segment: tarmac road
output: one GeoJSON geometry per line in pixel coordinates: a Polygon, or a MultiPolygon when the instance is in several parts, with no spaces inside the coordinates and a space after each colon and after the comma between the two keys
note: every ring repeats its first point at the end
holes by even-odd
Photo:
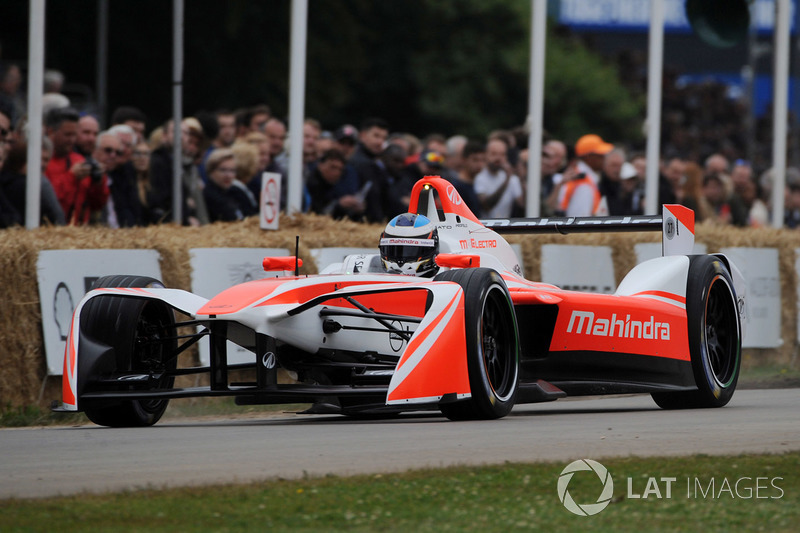
{"type": "Polygon", "coordinates": [[[402,471],[412,468],[516,462],[557,461],[631,455],[638,456],[703,454],[776,453],[800,449],[800,389],[739,390],[726,408],[685,411],[661,411],[647,395],[567,400],[516,407],[510,416],[497,421],[451,422],[436,414],[403,415],[394,419],[365,421],[336,416],[296,416],[203,420],[184,419],[168,420],[150,428],[116,429],[95,426],[0,429],[0,498],[28,498],[81,493],[252,481],[266,479],[402,471]]]}

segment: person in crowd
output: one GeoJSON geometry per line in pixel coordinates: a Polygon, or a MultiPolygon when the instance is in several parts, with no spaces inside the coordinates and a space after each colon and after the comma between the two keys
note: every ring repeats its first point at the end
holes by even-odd
{"type": "Polygon", "coordinates": [[[309,176],[308,183],[308,190],[310,197],[310,211],[318,214],[327,215],[337,219],[347,218],[351,220],[358,221],[363,218],[366,208],[365,198],[359,194],[359,182],[356,174],[352,173],[348,175],[345,173],[346,159],[343,153],[335,149],[331,149],[323,154],[309,176]]]}
{"type": "Polygon", "coordinates": [[[459,171],[455,179],[451,181],[464,202],[476,217],[481,217],[483,213],[480,201],[475,190],[475,177],[486,167],[486,147],[483,142],[475,140],[468,140],[464,146],[459,157],[461,162],[459,171]]]}
{"type": "Polygon", "coordinates": [[[267,171],[277,173],[281,175],[282,190],[281,195],[281,209],[285,209],[286,203],[286,192],[288,181],[288,155],[285,149],[285,145],[287,137],[287,127],[284,121],[276,117],[271,117],[266,125],[264,132],[269,140],[270,144],[270,164],[267,171]]]}
{"type": "MultiPolygon", "coordinates": [[[[202,128],[197,121],[190,117],[182,121],[181,128],[182,175],[178,177],[182,184],[182,221],[184,225],[197,226],[209,223],[209,218],[202,191],[203,185],[195,163],[203,135],[202,128]]],[[[174,139],[174,123],[171,119],[164,127],[163,141],[160,147],[151,153],[151,165],[150,169],[151,189],[147,202],[154,222],[172,222],[173,182],[173,161],[172,154],[174,139]]]]}
{"type": "Polygon", "coordinates": [[[454,176],[458,174],[462,167],[462,156],[463,150],[468,141],[466,136],[458,134],[447,138],[446,143],[445,162],[446,166],[454,172],[454,176]]]}
{"type": "Polygon", "coordinates": [[[784,196],[785,200],[784,209],[784,227],[791,229],[796,229],[800,228],[800,183],[792,182],[785,187],[786,191],[784,196]]]}
{"type": "Polygon", "coordinates": [[[213,148],[230,148],[236,139],[236,123],[234,113],[224,109],[223,109],[216,112],[216,116],[218,125],[218,134],[213,140],[211,144],[213,148]]]}
{"type": "Polygon", "coordinates": [[[3,169],[6,157],[6,144],[4,141],[0,143],[0,229],[8,228],[17,225],[21,225],[25,222],[22,217],[15,207],[10,199],[6,197],[5,186],[5,176],[3,169]]]}
{"type": "Polygon", "coordinates": [[[249,133],[257,131],[264,132],[267,125],[272,116],[271,108],[264,104],[259,104],[239,111],[236,116],[236,138],[243,138],[249,133]]]}
{"type": "Polygon", "coordinates": [[[317,154],[322,154],[327,151],[336,148],[336,143],[333,136],[333,132],[326,130],[322,130],[318,139],[317,140],[315,148],[317,154]]]}
{"type": "Polygon", "coordinates": [[[45,174],[52,184],[68,223],[72,225],[88,224],[92,219],[98,220],[110,194],[107,179],[102,169],[74,151],[77,135],[79,115],[72,107],[52,110],[45,119],[45,130],[53,145],[53,154],[46,168],[45,174]]]}
{"type": "Polygon", "coordinates": [[[359,132],[359,142],[354,152],[349,161],[355,168],[363,184],[367,180],[367,175],[372,171],[368,170],[374,165],[383,151],[389,132],[389,127],[387,122],[379,118],[367,118],[361,125],[359,132]]]}
{"type": "Polygon", "coordinates": [[[258,210],[261,191],[261,173],[268,160],[264,164],[262,155],[264,151],[268,151],[266,138],[261,132],[251,132],[243,139],[238,139],[230,148],[234,153],[236,172],[236,177],[231,186],[237,188],[248,199],[249,203],[247,211],[258,210]],[[257,186],[253,185],[257,180],[257,186]]]}
{"type": "Polygon", "coordinates": [[[133,150],[139,136],[132,127],[126,124],[114,125],[107,133],[116,138],[118,144],[114,150],[115,159],[111,159],[109,151],[111,143],[108,139],[98,143],[98,148],[108,160],[107,173],[108,173],[111,196],[107,209],[107,222],[110,227],[129,227],[138,226],[144,224],[142,207],[138,192],[137,173],[132,161],[133,150]]]}
{"type": "Polygon", "coordinates": [[[769,211],[765,202],[760,198],[761,192],[759,191],[757,181],[750,179],[737,186],[736,192],[741,199],[747,209],[747,226],[756,228],[761,227],[768,227],[770,220],[769,211]]]}
{"type": "Polygon", "coordinates": [[[644,210],[643,193],[639,180],[637,171],[633,164],[629,162],[624,162],[621,167],[620,172],[620,183],[617,201],[617,211],[609,214],[623,216],[638,215],[642,215],[644,210]]]}
{"type": "Polygon", "coordinates": [[[730,176],[732,185],[734,191],[738,191],[742,186],[748,182],[753,181],[753,169],[749,162],[739,159],[734,162],[732,167],[730,176]]]}
{"type": "Polygon", "coordinates": [[[524,208],[525,197],[523,188],[519,179],[513,172],[512,168],[507,159],[508,144],[504,138],[497,136],[488,141],[486,151],[486,167],[477,174],[474,181],[475,191],[481,203],[481,209],[484,215],[491,218],[506,218],[510,216],[514,205],[524,208]]]}
{"type": "Polygon", "coordinates": [[[215,151],[209,156],[206,169],[209,176],[209,183],[203,190],[203,194],[211,222],[222,221],[237,221],[257,213],[244,192],[241,188],[234,186],[236,178],[236,164],[234,150],[226,148],[222,148],[215,151]]]}
{"type": "Polygon", "coordinates": [[[114,110],[111,117],[111,123],[112,127],[118,125],[127,125],[136,133],[137,139],[133,140],[132,145],[138,143],[139,140],[145,140],[146,116],[139,108],[131,106],[121,106],[114,110]]]}
{"type": "Polygon", "coordinates": [[[62,93],[65,77],[61,71],[53,69],[47,69],[44,71],[43,82],[43,87],[44,93],[62,93]]]}
{"type": "Polygon", "coordinates": [[[559,213],[568,216],[589,216],[600,212],[602,207],[602,198],[598,188],[605,155],[612,151],[614,146],[595,134],[588,134],[579,138],[575,145],[575,158],[563,173],[563,177],[558,188],[557,208],[559,213]]]}
{"type": "MultiPolygon", "coordinates": [[[[4,162],[0,174],[0,187],[16,213],[20,214],[20,225],[25,223],[27,200],[27,142],[18,142],[13,145],[6,145],[4,162]]],[[[45,170],[50,160],[52,153],[52,143],[48,137],[42,137],[41,160],[40,223],[44,225],[64,225],[66,222],[64,214],[52,185],[45,175],[45,170]]]]}
{"type": "Polygon", "coordinates": [[[87,114],[80,117],[78,124],[77,141],[76,139],[75,151],[85,157],[90,157],[93,153],[97,143],[97,136],[100,130],[99,123],[95,117],[87,114]]]}
{"type": "Polygon", "coordinates": [[[662,161],[659,182],[659,205],[679,203],[683,201],[686,177],[685,173],[686,163],[682,157],[676,155],[672,155],[667,157],[662,161]]]}
{"type": "Polygon", "coordinates": [[[355,151],[358,141],[359,133],[356,127],[349,124],[345,124],[336,130],[333,135],[335,144],[334,148],[341,152],[345,157],[349,161],[355,151]]]}
{"type": "Polygon", "coordinates": [[[724,175],[728,176],[730,171],[730,167],[728,159],[723,155],[719,153],[715,153],[706,158],[704,165],[704,171],[706,175],[711,174],[724,175]]]}
{"type": "Polygon", "coordinates": [[[695,220],[697,224],[713,217],[713,210],[705,196],[703,185],[705,175],[702,168],[698,164],[691,162],[683,163],[683,169],[682,173],[683,179],[681,204],[693,210],[695,214],[695,220]]]}
{"type": "Polygon", "coordinates": [[[303,173],[305,177],[316,164],[319,158],[317,150],[317,143],[321,134],[322,130],[321,124],[316,119],[310,118],[306,118],[303,124],[303,144],[302,148],[303,154],[303,173]]]}
{"type": "Polygon", "coordinates": [[[134,147],[132,152],[131,163],[135,172],[136,191],[141,212],[140,220],[140,224],[145,225],[149,224],[153,219],[149,212],[148,197],[151,191],[150,172],[150,161],[151,149],[148,143],[141,139],[134,147]]]}
{"type": "Polygon", "coordinates": [[[46,117],[49,112],[55,109],[59,109],[71,107],[71,103],[68,97],[59,93],[46,93],[42,95],[41,104],[42,116],[46,117]]]}
{"type": "Polygon", "coordinates": [[[14,124],[11,119],[12,114],[11,105],[5,105],[0,102],[0,145],[4,145],[6,150],[10,149],[16,140],[14,133],[14,124]]]}
{"type": "Polygon", "coordinates": [[[705,174],[703,181],[703,192],[706,200],[710,206],[712,211],[711,216],[708,220],[713,224],[743,226],[747,225],[747,210],[739,198],[733,196],[727,192],[726,185],[727,180],[718,173],[705,174]]]}
{"type": "MultiPolygon", "coordinates": [[[[262,176],[264,172],[275,172],[274,167],[271,168],[272,157],[269,138],[264,134],[260,132],[252,132],[244,138],[244,143],[252,146],[255,150],[255,162],[250,164],[249,160],[252,157],[250,153],[240,155],[237,151],[237,166],[241,165],[241,157],[247,158],[248,162],[245,166],[251,173],[249,177],[244,177],[237,172],[237,178],[241,183],[245,184],[257,200],[260,197],[262,185],[262,176]]],[[[237,144],[242,144],[241,140],[234,143],[233,147],[236,151],[237,144]]]]}
{"type": "Polygon", "coordinates": [[[561,140],[552,139],[545,142],[542,148],[541,163],[541,188],[540,192],[541,204],[540,210],[541,216],[553,216],[555,213],[554,204],[557,200],[557,189],[563,176],[561,173],[566,165],[568,152],[565,144],[561,140]]]}
{"type": "Polygon", "coordinates": [[[8,110],[12,124],[16,124],[25,114],[25,107],[23,98],[20,89],[22,81],[22,76],[20,68],[16,63],[0,61],[0,106],[8,110]]]}
{"type": "Polygon", "coordinates": [[[605,155],[598,188],[601,197],[605,199],[606,206],[608,215],[620,215],[628,208],[622,203],[621,192],[621,172],[623,164],[626,162],[626,155],[623,149],[619,148],[615,148],[605,155]]]}
{"type": "MultiPolygon", "coordinates": [[[[363,173],[359,180],[361,184],[361,196],[366,197],[366,219],[371,222],[383,222],[407,210],[413,183],[422,176],[418,167],[411,165],[406,166],[406,154],[402,147],[395,145],[387,145],[375,162],[363,168],[363,173]],[[410,170],[416,170],[417,174],[409,176],[410,170]]],[[[430,173],[437,174],[428,166],[422,166],[430,173]]],[[[439,160],[443,161],[443,157],[438,156],[439,160]]]]}
{"type": "Polygon", "coordinates": [[[575,155],[577,158],[577,172],[586,176],[596,185],[598,185],[606,155],[614,149],[614,145],[606,142],[599,136],[595,134],[588,134],[579,138],[575,145],[575,155]]]}

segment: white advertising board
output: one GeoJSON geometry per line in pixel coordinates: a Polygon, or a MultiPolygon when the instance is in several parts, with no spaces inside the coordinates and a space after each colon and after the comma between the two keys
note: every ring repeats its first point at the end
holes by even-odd
{"type": "Polygon", "coordinates": [[[616,290],[612,254],[612,249],[607,246],[551,245],[542,245],[542,282],[555,285],[563,289],[599,293],[611,294],[616,290]]]}
{"type": "MultiPolygon", "coordinates": [[[[243,248],[196,248],[189,250],[190,256],[192,292],[198,295],[209,299],[226,289],[245,282],[288,274],[290,272],[264,272],[262,264],[263,258],[273,256],[288,256],[290,252],[286,249],[243,248]]],[[[251,363],[255,361],[254,354],[229,341],[227,351],[229,364],[251,363]]],[[[210,365],[210,354],[208,342],[199,342],[199,358],[202,365],[210,365]]]]}
{"type": "Polygon", "coordinates": [[[96,279],[103,276],[124,274],[151,277],[161,280],[158,251],[152,250],[47,250],[40,252],[37,261],[37,271],[42,317],[42,324],[48,375],[61,375],[63,371],[63,360],[68,332],[74,309],[96,279]]]}
{"type": "MultiPolygon", "coordinates": [[[[662,243],[647,242],[649,243],[638,243],[634,245],[634,249],[636,256],[637,265],[638,264],[651,259],[657,258],[662,256],[662,243]]],[[[695,242],[692,252],[694,254],[702,255],[707,253],[707,246],[704,244],[695,242]]]]}
{"type": "Polygon", "coordinates": [[[281,176],[279,173],[265,172],[262,175],[262,188],[260,196],[260,225],[261,229],[266,229],[277,230],[279,226],[279,220],[281,189],[281,176]]]}
{"type": "Polygon", "coordinates": [[[721,249],[740,270],[747,283],[747,328],[742,343],[743,348],[773,348],[781,345],[781,309],[778,249],[764,248],[735,247],[721,249]]]}

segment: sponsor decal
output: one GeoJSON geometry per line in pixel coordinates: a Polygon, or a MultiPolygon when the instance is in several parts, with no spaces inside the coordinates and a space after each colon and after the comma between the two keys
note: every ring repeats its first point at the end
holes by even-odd
{"type": "Polygon", "coordinates": [[[497,248],[497,240],[495,239],[482,240],[474,239],[460,239],[459,243],[462,249],[476,248],[478,249],[497,248]]]}
{"type": "Polygon", "coordinates": [[[436,242],[432,239],[399,238],[397,237],[385,238],[380,239],[380,246],[392,245],[413,246],[433,247],[436,242]]]}
{"type": "Polygon", "coordinates": [[[670,340],[670,322],[657,322],[652,314],[647,321],[631,320],[631,315],[627,314],[624,319],[618,318],[616,313],[612,313],[611,318],[596,318],[595,313],[590,311],[573,310],[566,331],[568,333],[606,337],[663,340],[670,340]]]}
{"type": "Polygon", "coordinates": [[[462,205],[462,200],[459,194],[455,188],[451,184],[447,188],[447,195],[449,200],[455,205],[462,205]]]}

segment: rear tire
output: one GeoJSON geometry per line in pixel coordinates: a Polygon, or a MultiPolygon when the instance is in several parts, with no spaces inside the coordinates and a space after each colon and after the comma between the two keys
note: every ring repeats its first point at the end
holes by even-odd
{"type": "MultiPolygon", "coordinates": [[[[176,368],[178,360],[170,355],[176,350],[177,341],[163,341],[163,337],[175,337],[174,315],[170,307],[162,302],[146,299],[109,296],[99,296],[88,302],[84,311],[86,319],[82,321],[84,333],[95,341],[112,346],[115,358],[105,369],[112,372],[153,373],[165,373],[156,385],[157,390],[173,388],[174,378],[170,372],[176,368]]],[[[157,400],[129,400],[108,404],[89,405],[83,409],[90,420],[99,425],[115,427],[139,427],[153,425],[160,419],[167,407],[169,399],[157,400]]],[[[108,276],[99,278],[91,288],[129,287],[150,288],[164,288],[163,284],[154,278],[139,276],[108,276]]],[[[120,390],[127,390],[126,386],[122,385],[120,390]]]]}
{"type": "Polygon", "coordinates": [[[491,269],[477,268],[445,271],[436,276],[434,281],[449,281],[460,284],[465,294],[465,307],[466,353],[471,396],[468,400],[439,405],[441,412],[450,420],[494,419],[506,416],[514,406],[518,390],[519,368],[519,344],[516,317],[507,287],[499,274],[491,269]]]}
{"type": "Polygon", "coordinates": [[[713,256],[693,256],[691,260],[687,285],[687,312],[689,343],[691,362],[697,390],[682,392],[652,393],[653,400],[662,408],[671,409],[722,407],[730,401],[737,385],[741,360],[741,332],[736,297],[729,271],[720,258],[713,256]]]}

